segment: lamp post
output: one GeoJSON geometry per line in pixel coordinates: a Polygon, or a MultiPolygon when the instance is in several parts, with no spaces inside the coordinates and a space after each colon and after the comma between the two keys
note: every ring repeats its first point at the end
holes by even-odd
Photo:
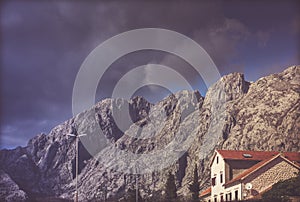
{"type": "Polygon", "coordinates": [[[139,193],[138,186],[138,175],[136,172],[136,202],[138,202],[138,191],[139,193]]]}
{"type": "Polygon", "coordinates": [[[67,134],[68,136],[75,137],[76,139],[76,185],[75,198],[75,202],[78,202],[78,158],[79,154],[78,149],[79,138],[83,136],[86,136],[86,134],[82,134],[78,135],[77,131],[74,126],[73,128],[72,126],[73,131],[71,131],[75,134],[67,134]]]}

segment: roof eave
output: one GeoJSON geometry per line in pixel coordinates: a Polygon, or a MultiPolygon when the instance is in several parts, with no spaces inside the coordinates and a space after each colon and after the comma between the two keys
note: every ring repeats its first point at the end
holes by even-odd
{"type": "Polygon", "coordinates": [[[215,150],[214,154],[210,162],[209,167],[211,167],[213,163],[214,159],[217,154],[218,152],[219,154],[218,150],[215,150]]]}

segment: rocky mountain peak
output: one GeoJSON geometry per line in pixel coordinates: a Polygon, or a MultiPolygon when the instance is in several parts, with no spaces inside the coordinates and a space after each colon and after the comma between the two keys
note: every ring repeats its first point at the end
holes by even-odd
{"type": "MultiPolygon", "coordinates": [[[[300,131],[299,119],[300,103],[299,66],[293,66],[280,73],[264,77],[252,83],[246,82],[242,73],[233,73],[223,77],[208,89],[206,96],[202,97],[198,91],[181,91],[170,95],[154,105],[142,97],[135,97],[130,100],[121,99],[105,99],[97,103],[91,108],[53,128],[49,134],[40,134],[31,139],[26,147],[0,151],[0,200],[18,200],[33,199],[50,196],[61,197],[72,199],[75,187],[75,139],[67,136],[75,124],[78,132],[88,134],[79,143],[79,185],[80,201],[95,200],[98,193],[103,192],[104,187],[108,198],[122,198],[128,189],[136,183],[134,175],[125,171],[133,164],[127,161],[129,154],[148,154],[157,150],[161,151],[168,146],[173,149],[172,153],[178,151],[178,159],[166,165],[168,153],[159,153],[167,156],[162,158],[161,165],[151,165],[156,168],[163,167],[147,173],[140,174],[138,180],[140,190],[142,197],[149,197],[150,193],[163,193],[164,185],[168,172],[175,173],[180,196],[189,194],[188,186],[192,179],[195,163],[199,168],[201,189],[209,185],[209,162],[210,156],[215,148],[232,149],[263,150],[300,151],[300,140],[298,135],[300,131]],[[100,129],[104,137],[100,141],[98,137],[100,129]],[[96,145],[96,149],[90,149],[96,145]]],[[[144,158],[145,165],[151,164],[151,158],[144,158]]]]}
{"type": "Polygon", "coordinates": [[[248,91],[250,84],[249,82],[245,81],[244,76],[242,73],[232,73],[222,77],[221,79],[209,88],[206,97],[211,98],[213,94],[216,99],[226,101],[234,100],[239,98],[248,92],[248,91]]]}

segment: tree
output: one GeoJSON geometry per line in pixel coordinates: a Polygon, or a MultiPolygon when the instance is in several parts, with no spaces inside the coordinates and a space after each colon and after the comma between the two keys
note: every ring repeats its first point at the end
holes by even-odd
{"type": "Polygon", "coordinates": [[[152,201],[159,202],[164,202],[164,198],[162,194],[161,190],[156,190],[158,191],[153,190],[151,194],[147,196],[149,197],[144,200],[146,202],[154,202],[152,201]]]}
{"type": "Polygon", "coordinates": [[[289,196],[300,196],[300,172],[299,172],[297,177],[292,178],[282,181],[280,181],[273,185],[271,189],[263,194],[262,197],[263,201],[279,201],[277,202],[284,201],[288,201],[289,196]]]}
{"type": "Polygon", "coordinates": [[[165,191],[165,197],[166,201],[170,202],[172,201],[176,201],[177,195],[177,190],[175,180],[175,176],[170,172],[169,172],[166,184],[165,191]]]}
{"type": "MultiPolygon", "coordinates": [[[[134,188],[129,188],[127,191],[126,198],[126,202],[136,202],[136,189],[134,188]]],[[[138,192],[138,201],[141,202],[142,202],[142,198],[139,191],[138,192]]]]}
{"type": "Polygon", "coordinates": [[[199,201],[199,196],[200,186],[198,174],[197,164],[195,164],[194,173],[193,180],[192,184],[189,185],[189,189],[192,194],[192,200],[195,201],[199,201]]]}

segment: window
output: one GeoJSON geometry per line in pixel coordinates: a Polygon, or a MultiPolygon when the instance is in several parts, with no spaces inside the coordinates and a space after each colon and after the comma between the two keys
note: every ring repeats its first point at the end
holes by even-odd
{"type": "Polygon", "coordinates": [[[209,202],[211,202],[210,198],[208,201],[209,202]]]}
{"type": "Polygon", "coordinates": [[[232,193],[227,194],[229,195],[229,201],[232,201],[232,193]]]}
{"type": "Polygon", "coordinates": [[[214,200],[214,202],[217,202],[217,197],[215,197],[214,200]]]}
{"type": "Polygon", "coordinates": [[[226,194],[225,197],[225,201],[228,201],[228,194],[226,194]]]}
{"type": "Polygon", "coordinates": [[[212,186],[215,186],[216,182],[216,177],[213,177],[212,180],[211,184],[212,182],[212,186]]]}
{"type": "Polygon", "coordinates": [[[217,156],[216,161],[217,165],[219,161],[219,157],[217,156]]]}
{"type": "Polygon", "coordinates": [[[224,174],[220,173],[220,182],[222,185],[223,181],[223,175],[224,174]]]}
{"type": "Polygon", "coordinates": [[[235,193],[235,200],[238,200],[238,190],[236,190],[235,193]]]}
{"type": "Polygon", "coordinates": [[[224,202],[224,199],[222,194],[220,197],[220,201],[223,202],[224,202]]]}

